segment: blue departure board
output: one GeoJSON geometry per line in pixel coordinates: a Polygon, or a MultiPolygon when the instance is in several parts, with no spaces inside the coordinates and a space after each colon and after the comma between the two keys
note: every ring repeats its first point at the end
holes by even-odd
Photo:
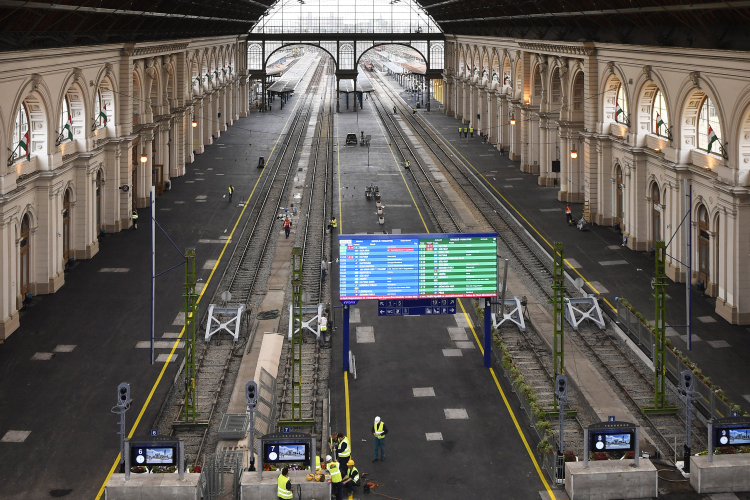
{"type": "Polygon", "coordinates": [[[478,234],[372,235],[339,235],[339,269],[340,273],[339,296],[340,300],[408,299],[446,297],[484,297],[497,295],[497,233],[482,233],[478,234]]]}

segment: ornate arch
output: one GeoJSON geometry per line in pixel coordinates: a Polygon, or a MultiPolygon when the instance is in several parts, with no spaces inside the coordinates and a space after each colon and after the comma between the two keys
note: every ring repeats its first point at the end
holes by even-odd
{"type": "MultiPolygon", "coordinates": [[[[619,86],[623,86],[626,100],[625,107],[629,112],[632,100],[628,91],[627,82],[622,72],[613,62],[607,63],[607,69],[603,72],[600,84],[601,106],[600,110],[601,114],[601,121],[604,126],[617,122],[616,107],[617,90],[619,86]]],[[[606,131],[610,130],[607,127],[606,131]]]]}
{"type": "Polygon", "coordinates": [[[741,92],[732,120],[735,125],[731,135],[735,142],[736,146],[735,151],[737,155],[737,167],[740,171],[740,184],[747,185],[750,180],[750,85],[741,92]]]}
{"type": "MultiPolygon", "coordinates": [[[[24,83],[20,87],[13,101],[11,119],[14,120],[22,102],[26,102],[30,121],[29,126],[30,154],[49,154],[53,151],[49,144],[54,144],[54,138],[50,139],[50,131],[55,130],[50,111],[55,108],[50,92],[42,76],[38,74],[33,74],[25,79],[24,83]]],[[[6,138],[6,144],[11,144],[13,130],[10,126],[5,132],[6,138]]]]}
{"type": "Polygon", "coordinates": [[[677,129],[673,135],[680,138],[679,147],[688,150],[698,148],[698,142],[697,119],[700,112],[700,105],[704,96],[710,99],[718,115],[718,119],[721,127],[721,133],[719,140],[723,149],[726,138],[727,132],[732,133],[726,122],[724,109],[719,94],[710,79],[705,78],[698,72],[691,72],[681,84],[677,100],[678,120],[675,120],[677,129]]]}
{"type": "Polygon", "coordinates": [[[662,93],[667,106],[667,126],[673,126],[675,114],[669,93],[669,89],[658,71],[653,70],[649,65],[644,67],[635,82],[634,88],[634,101],[631,110],[631,129],[635,131],[639,136],[649,133],[654,133],[649,126],[652,119],[652,114],[653,100],[657,91],[662,93]],[[648,121],[649,125],[645,122],[648,121]]]}

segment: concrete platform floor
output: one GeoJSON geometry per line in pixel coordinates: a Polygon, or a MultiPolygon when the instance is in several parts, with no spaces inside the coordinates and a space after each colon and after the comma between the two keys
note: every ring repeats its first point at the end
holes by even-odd
{"type": "MultiPolygon", "coordinates": [[[[182,358],[182,349],[177,349],[175,362],[150,364],[149,349],[136,348],[136,343],[149,340],[150,295],[149,212],[141,209],[139,229],[110,234],[101,240],[100,252],[90,260],[82,260],[65,276],[66,284],[55,294],[37,297],[22,313],[20,328],[0,346],[0,499],[35,500],[52,496],[85,499],[96,498],[118,455],[117,416],[110,412],[116,401],[116,386],[125,380],[131,384],[133,404],[127,414],[128,430],[135,428],[135,435],[147,435],[182,358]],[[26,436],[22,442],[7,442],[7,431],[26,431],[8,436],[26,436]],[[53,353],[50,360],[32,360],[36,353],[53,353]],[[126,272],[108,272],[117,267],[126,272]]],[[[157,219],[179,250],[196,246],[198,283],[204,286],[215,273],[198,306],[204,312],[234,245],[230,243],[224,251],[225,242],[242,211],[237,202],[248,197],[261,172],[256,168],[258,156],[268,157],[298,100],[295,96],[282,113],[276,105],[273,111],[240,119],[188,166],[186,175],[172,179],[172,189],[157,198],[157,219]],[[223,197],[230,182],[236,189],[232,203],[223,197]]],[[[156,279],[156,338],[180,332],[183,327],[174,323],[182,304],[183,269],[178,268],[156,279]]],[[[157,235],[157,273],[181,262],[182,257],[161,231],[157,235]]],[[[158,348],[154,355],[168,355],[170,349],[158,348]]]]}

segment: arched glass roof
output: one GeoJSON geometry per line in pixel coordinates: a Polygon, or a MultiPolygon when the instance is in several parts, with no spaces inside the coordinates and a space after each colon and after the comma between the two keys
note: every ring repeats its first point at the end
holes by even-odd
{"type": "Polygon", "coordinates": [[[418,2],[411,0],[279,0],[262,16],[252,30],[253,33],[423,33],[442,33],[440,27],[418,2]]]}

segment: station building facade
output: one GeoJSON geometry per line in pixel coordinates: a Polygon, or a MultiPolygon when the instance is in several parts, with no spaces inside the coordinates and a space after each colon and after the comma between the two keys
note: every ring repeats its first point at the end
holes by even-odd
{"type": "Polygon", "coordinates": [[[539,185],[559,187],[558,200],[584,203],[584,210],[594,223],[619,227],[628,247],[641,252],[651,249],[658,240],[669,241],[667,271],[671,280],[685,282],[686,231],[676,231],[687,212],[685,180],[692,186],[692,283],[704,282],[707,294],[716,297],[716,313],[732,323],[750,324],[750,102],[750,52],[589,43],[575,43],[448,35],[445,50],[445,112],[471,125],[522,165],[520,170],[538,175],[539,185]]]}
{"type": "Polygon", "coordinates": [[[4,339],[19,326],[19,310],[28,295],[55,293],[64,283],[64,269],[70,259],[88,259],[97,253],[100,232],[115,232],[131,227],[133,209],[147,206],[152,184],[159,191],[170,188],[170,179],[185,174],[185,166],[249,110],[245,42],[238,35],[218,38],[173,40],[165,42],[108,45],[0,53],[0,148],[7,156],[0,169],[0,339],[4,339]]]}

